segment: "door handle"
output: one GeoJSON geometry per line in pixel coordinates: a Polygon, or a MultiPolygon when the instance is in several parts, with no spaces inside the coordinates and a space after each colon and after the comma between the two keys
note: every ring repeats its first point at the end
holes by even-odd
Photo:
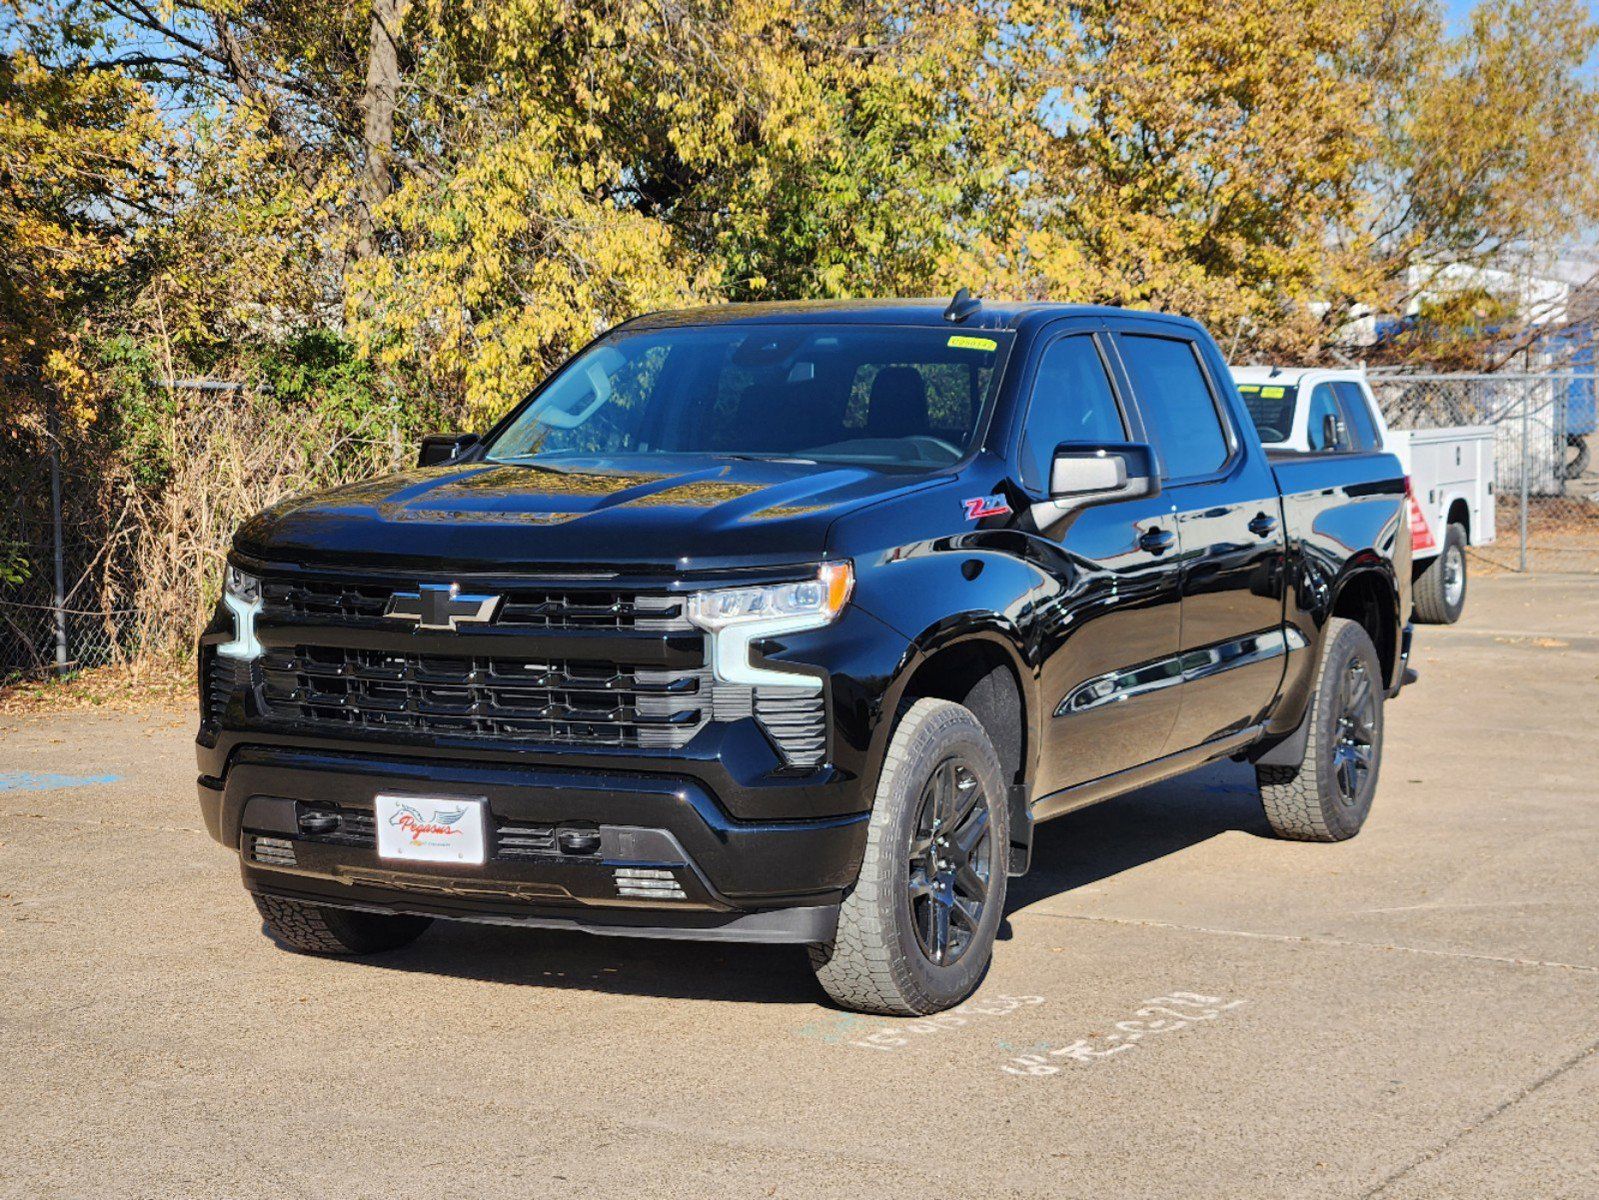
{"type": "Polygon", "coordinates": [[[1171,548],[1176,542],[1176,536],[1172,532],[1158,527],[1147,529],[1140,537],[1138,543],[1141,549],[1152,554],[1160,554],[1171,548]]]}
{"type": "Polygon", "coordinates": [[[1263,512],[1257,514],[1248,524],[1247,528],[1258,537],[1268,537],[1277,527],[1277,519],[1263,512]]]}

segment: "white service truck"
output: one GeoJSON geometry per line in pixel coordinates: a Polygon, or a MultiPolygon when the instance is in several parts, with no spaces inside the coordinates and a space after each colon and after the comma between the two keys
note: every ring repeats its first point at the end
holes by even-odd
{"type": "Polygon", "coordinates": [[[1490,543],[1495,537],[1495,431],[1489,426],[1402,430],[1388,428],[1363,370],[1253,366],[1233,368],[1234,380],[1268,453],[1331,454],[1381,449],[1397,456],[1409,478],[1415,618],[1426,623],[1454,623],[1463,611],[1467,588],[1466,546],[1490,543]]]}

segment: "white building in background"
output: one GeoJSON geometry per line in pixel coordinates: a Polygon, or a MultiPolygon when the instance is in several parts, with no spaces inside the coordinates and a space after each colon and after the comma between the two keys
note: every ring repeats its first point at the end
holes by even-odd
{"type": "Polygon", "coordinates": [[[1410,298],[1402,314],[1381,314],[1368,310],[1357,312],[1344,326],[1350,344],[1367,347],[1378,341],[1379,331],[1399,317],[1414,318],[1426,306],[1440,303],[1452,296],[1470,292],[1484,292],[1505,303],[1519,323],[1552,328],[1588,314],[1573,313],[1573,299],[1599,281],[1599,247],[1569,247],[1560,252],[1530,252],[1518,257],[1506,253],[1490,266],[1460,262],[1412,264],[1406,271],[1406,290],[1410,298]]]}

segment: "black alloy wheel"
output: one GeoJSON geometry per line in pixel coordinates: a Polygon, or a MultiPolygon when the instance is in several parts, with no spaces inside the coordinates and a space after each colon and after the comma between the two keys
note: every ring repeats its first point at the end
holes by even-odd
{"type": "Polygon", "coordinates": [[[978,935],[989,894],[994,858],[989,799],[974,769],[961,758],[951,757],[938,764],[923,789],[908,855],[907,895],[917,941],[926,960],[939,967],[958,963],[978,935]]]}
{"type": "Polygon", "coordinates": [[[1334,772],[1340,800],[1348,807],[1359,803],[1374,765],[1377,710],[1377,697],[1365,662],[1358,658],[1352,658],[1341,675],[1336,740],[1334,751],[1334,772]]]}

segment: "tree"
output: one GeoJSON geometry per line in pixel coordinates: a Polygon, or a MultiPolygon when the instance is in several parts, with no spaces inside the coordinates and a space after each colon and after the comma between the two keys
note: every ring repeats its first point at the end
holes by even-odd
{"type": "Polygon", "coordinates": [[[1459,354],[1462,337],[1481,343],[1503,339],[1534,314],[1506,311],[1502,297],[1483,296],[1473,268],[1509,267],[1593,230],[1599,210],[1599,90],[1585,66],[1599,39],[1599,30],[1585,6],[1572,0],[1488,0],[1473,11],[1468,29],[1458,38],[1445,37],[1435,5],[1401,4],[1358,62],[1370,81],[1380,134],[1360,173],[1364,202],[1354,222],[1339,229],[1338,248],[1358,266],[1346,275],[1330,309],[1332,321],[1357,308],[1400,313],[1419,303],[1426,309],[1425,336],[1409,338],[1403,349],[1426,356],[1440,342],[1459,354]],[[1450,275],[1471,280],[1464,292],[1446,285],[1450,275]]]}
{"type": "MultiPolygon", "coordinates": [[[[86,416],[97,393],[84,360],[85,329],[137,258],[144,240],[142,217],[161,212],[161,156],[166,133],[145,91],[122,74],[89,70],[52,70],[43,63],[25,37],[7,39],[12,49],[0,56],[0,262],[0,369],[6,384],[0,391],[0,423],[37,420],[44,395],[58,395],[66,415],[86,416]]],[[[17,9],[9,3],[4,11],[15,18],[17,9]]]]}

